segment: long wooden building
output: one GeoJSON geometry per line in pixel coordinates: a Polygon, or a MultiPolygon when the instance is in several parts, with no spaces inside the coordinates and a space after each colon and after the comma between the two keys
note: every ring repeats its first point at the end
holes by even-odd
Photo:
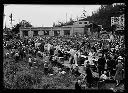
{"type": "Polygon", "coordinates": [[[62,36],[67,35],[72,36],[74,34],[78,34],[78,33],[83,34],[87,33],[85,34],[90,34],[90,28],[88,28],[89,23],[90,25],[89,21],[85,20],[78,20],[80,21],[76,21],[72,24],[74,25],[70,25],[59,27],[30,27],[22,28],[24,27],[20,28],[20,35],[21,39],[23,37],[28,37],[41,36],[45,35],[54,36],[62,36]]]}

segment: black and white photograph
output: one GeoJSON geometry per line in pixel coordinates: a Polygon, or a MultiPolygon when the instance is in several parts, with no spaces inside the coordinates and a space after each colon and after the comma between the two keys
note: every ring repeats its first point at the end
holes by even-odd
{"type": "Polygon", "coordinates": [[[78,5],[74,4],[65,4],[61,5],[57,4],[4,4],[3,21],[3,85],[5,89],[50,89],[48,90],[55,89],[53,90],[61,89],[84,90],[92,89],[99,90],[110,90],[114,92],[125,92],[124,78],[125,80],[125,56],[126,58],[125,49],[125,33],[124,35],[125,27],[125,3],[113,3],[111,4],[83,4],[78,5]]]}

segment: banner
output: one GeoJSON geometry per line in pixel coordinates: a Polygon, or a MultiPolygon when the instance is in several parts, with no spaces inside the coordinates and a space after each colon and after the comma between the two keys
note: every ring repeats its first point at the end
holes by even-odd
{"type": "Polygon", "coordinates": [[[124,25],[125,27],[124,22],[125,20],[124,15],[124,14],[118,17],[111,17],[111,26],[114,25],[116,25],[116,30],[124,30],[124,25]]]}

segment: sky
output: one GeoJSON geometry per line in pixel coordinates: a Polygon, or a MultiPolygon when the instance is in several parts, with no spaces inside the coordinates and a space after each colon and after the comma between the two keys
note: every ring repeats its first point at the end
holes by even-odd
{"type": "Polygon", "coordinates": [[[3,26],[5,26],[5,23],[7,27],[11,27],[10,20],[9,22],[10,18],[9,16],[10,16],[12,12],[13,21],[14,20],[12,23],[13,26],[18,23],[22,20],[25,20],[29,22],[35,27],[52,27],[53,23],[53,22],[58,23],[58,21],[61,22],[66,22],[66,19],[68,22],[70,18],[76,19],[77,17],[81,17],[84,9],[86,11],[86,16],[91,16],[93,11],[97,11],[99,9],[100,5],[35,5],[31,4],[33,5],[17,4],[6,4],[8,5],[4,5],[4,12],[5,16],[4,19],[3,26]]]}

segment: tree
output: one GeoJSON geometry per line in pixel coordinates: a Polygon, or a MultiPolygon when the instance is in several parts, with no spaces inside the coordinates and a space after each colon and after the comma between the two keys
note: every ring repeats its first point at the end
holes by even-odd
{"type": "Polygon", "coordinates": [[[32,27],[32,26],[29,21],[28,23],[26,20],[23,20],[17,24],[13,27],[12,32],[15,34],[19,33],[19,28],[22,27],[32,27]]]}
{"type": "Polygon", "coordinates": [[[22,20],[20,23],[21,26],[24,27],[32,27],[32,24],[31,26],[30,22],[25,21],[27,20],[22,20]]]}
{"type": "Polygon", "coordinates": [[[92,16],[88,16],[87,19],[89,21],[99,25],[102,25],[103,28],[107,29],[108,32],[111,28],[111,17],[114,17],[112,16],[117,17],[123,14],[124,14],[125,6],[126,5],[114,5],[116,6],[110,5],[100,5],[102,6],[98,9],[99,10],[94,13],[93,11],[92,16]]]}

